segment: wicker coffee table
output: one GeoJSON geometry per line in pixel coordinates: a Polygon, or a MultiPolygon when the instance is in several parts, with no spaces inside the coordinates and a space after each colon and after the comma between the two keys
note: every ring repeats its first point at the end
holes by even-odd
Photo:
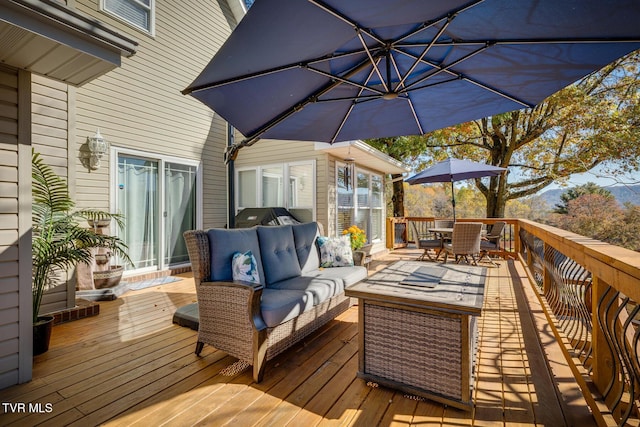
{"type": "Polygon", "coordinates": [[[364,281],[347,289],[345,294],[359,299],[359,377],[415,395],[424,397],[460,408],[469,410],[473,408],[472,391],[477,340],[477,317],[481,315],[486,274],[486,268],[462,265],[447,265],[408,261],[399,261],[364,281]]]}

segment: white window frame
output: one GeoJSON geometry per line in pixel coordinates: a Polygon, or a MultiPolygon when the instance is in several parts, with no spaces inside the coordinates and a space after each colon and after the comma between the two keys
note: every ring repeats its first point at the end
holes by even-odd
{"type": "MultiPolygon", "coordinates": [[[[353,193],[352,217],[357,219],[358,210],[363,208],[358,207],[357,181],[358,173],[365,173],[368,177],[368,196],[369,204],[371,205],[373,201],[372,186],[372,176],[379,176],[382,187],[382,202],[380,207],[370,206],[365,209],[372,213],[375,209],[381,211],[382,218],[381,229],[379,232],[380,237],[368,242],[372,244],[379,243],[383,241],[385,233],[384,221],[385,217],[384,188],[384,175],[373,171],[358,167],[352,167],[351,185],[353,193]]],[[[339,216],[337,215],[338,205],[338,194],[336,190],[336,196],[335,200],[336,206],[335,224],[336,234],[340,235],[342,232],[338,222],[339,216]]],[[[336,161],[334,181],[337,189],[338,173],[339,169],[348,165],[343,162],[336,161]]],[[[369,222],[368,227],[371,228],[371,221],[372,215],[369,215],[369,222]]]]}
{"type": "MultiPolygon", "coordinates": [[[[200,161],[158,154],[139,150],[116,147],[112,146],[110,150],[110,195],[109,200],[111,212],[116,212],[117,200],[117,193],[115,190],[118,184],[117,180],[118,174],[118,156],[122,155],[146,159],[158,162],[158,177],[159,181],[158,190],[159,194],[164,194],[164,172],[166,163],[176,163],[196,167],[196,229],[203,229],[203,192],[202,165],[200,161]]],[[[165,228],[164,215],[161,214],[159,224],[158,237],[159,235],[158,262],[157,266],[125,271],[122,277],[126,277],[143,273],[161,271],[170,267],[165,262],[165,242],[164,238],[165,228]]],[[[159,197],[159,209],[161,213],[165,212],[165,197],[159,197]]],[[[189,266],[189,261],[181,264],[172,264],[171,267],[176,267],[189,266]]]]}
{"type": "MultiPolygon", "coordinates": [[[[283,168],[283,207],[287,209],[305,208],[307,207],[289,206],[290,194],[290,167],[295,166],[309,165],[313,168],[311,173],[312,181],[312,195],[317,194],[316,189],[316,159],[288,162],[255,166],[235,167],[234,179],[236,183],[239,183],[239,174],[244,171],[256,170],[255,177],[256,198],[255,203],[255,207],[262,207],[263,193],[262,182],[263,172],[265,169],[278,168],[283,168]]],[[[247,206],[240,206],[239,193],[237,185],[234,191],[234,205],[236,210],[235,214],[237,214],[247,206]]],[[[315,222],[317,216],[316,208],[317,202],[315,195],[312,199],[312,215],[315,222]]]]}
{"type": "Polygon", "coordinates": [[[140,26],[128,20],[124,17],[106,8],[105,0],[100,0],[100,10],[104,13],[109,15],[130,27],[148,34],[155,37],[155,6],[156,0],[150,0],[149,7],[143,4],[136,0],[120,0],[125,1],[136,3],[143,7],[149,11],[149,29],[140,26]]]}

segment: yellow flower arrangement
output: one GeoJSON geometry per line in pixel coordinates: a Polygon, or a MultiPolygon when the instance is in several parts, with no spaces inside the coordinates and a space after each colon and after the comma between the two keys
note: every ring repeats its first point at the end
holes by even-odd
{"type": "Polygon", "coordinates": [[[365,231],[361,229],[355,225],[353,225],[343,231],[342,234],[345,235],[349,234],[350,236],[351,246],[352,250],[357,250],[361,248],[365,245],[367,239],[365,231]]]}

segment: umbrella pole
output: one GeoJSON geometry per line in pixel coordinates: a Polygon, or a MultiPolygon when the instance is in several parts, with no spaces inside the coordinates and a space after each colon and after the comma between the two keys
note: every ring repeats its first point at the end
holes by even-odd
{"type": "Polygon", "coordinates": [[[454,183],[455,182],[451,181],[452,200],[453,214],[453,219],[455,223],[456,217],[456,207],[455,198],[454,187],[454,183]]]}

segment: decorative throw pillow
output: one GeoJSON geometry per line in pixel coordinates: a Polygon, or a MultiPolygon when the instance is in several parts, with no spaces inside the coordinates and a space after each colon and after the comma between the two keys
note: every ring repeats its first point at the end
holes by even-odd
{"type": "Polygon", "coordinates": [[[319,236],[317,240],[320,247],[320,251],[321,255],[320,264],[321,267],[335,267],[352,266],[354,265],[350,239],[350,235],[344,235],[337,237],[329,237],[319,236]]]}
{"type": "Polygon", "coordinates": [[[259,284],[260,282],[257,266],[257,263],[255,258],[251,251],[248,251],[244,253],[238,252],[234,253],[232,260],[232,268],[233,280],[237,280],[259,284]]]}

